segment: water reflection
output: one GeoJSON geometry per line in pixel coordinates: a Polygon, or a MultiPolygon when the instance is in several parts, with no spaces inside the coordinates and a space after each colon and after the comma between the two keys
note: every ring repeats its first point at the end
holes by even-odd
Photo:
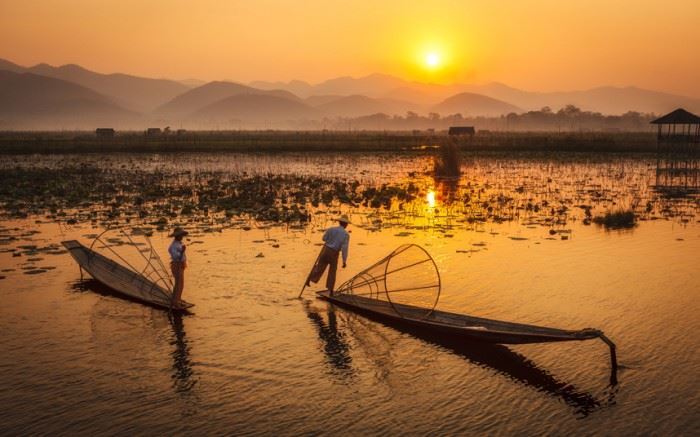
{"type": "MultiPolygon", "coordinates": [[[[540,392],[559,398],[574,409],[574,414],[580,418],[586,417],[594,411],[614,404],[617,391],[617,381],[613,372],[611,376],[611,384],[606,391],[607,400],[603,401],[597,399],[592,394],[579,390],[573,385],[558,379],[546,370],[539,367],[531,360],[503,345],[499,345],[483,343],[473,343],[448,338],[407,328],[397,329],[428,343],[446,349],[450,352],[461,357],[474,364],[491,369],[507,377],[512,380],[533,388],[540,392]]],[[[370,321],[329,303],[328,311],[333,313],[337,310],[350,315],[345,321],[348,326],[348,332],[353,336],[360,336],[373,328],[374,323],[370,321]]],[[[392,348],[387,337],[378,337],[387,344],[387,348],[392,348]]],[[[357,339],[358,344],[364,343],[361,339],[357,339]]],[[[373,347],[373,353],[377,349],[373,347]]]]}
{"type": "Polygon", "coordinates": [[[673,198],[675,197],[680,198],[700,193],[700,159],[694,156],[673,156],[664,156],[657,158],[656,167],[655,190],[665,196],[673,198]]]}
{"type": "MultiPolygon", "coordinates": [[[[164,328],[173,333],[169,344],[174,347],[170,354],[172,361],[172,372],[171,376],[174,391],[182,396],[191,393],[197,382],[192,360],[190,356],[191,348],[184,329],[183,315],[178,313],[170,313],[160,309],[153,308],[151,315],[151,323],[155,329],[164,328]]],[[[132,300],[115,293],[112,289],[93,279],[85,279],[71,283],[71,291],[76,292],[93,292],[103,296],[116,297],[128,301],[132,300]]],[[[138,302],[133,302],[138,305],[151,306],[138,302]]]]}
{"type": "Polygon", "coordinates": [[[176,313],[169,313],[169,319],[173,334],[171,345],[175,346],[171,354],[173,361],[172,373],[173,387],[177,393],[190,392],[197,383],[194,373],[190,356],[190,346],[185,334],[183,320],[183,315],[176,313]]]}
{"type": "Polygon", "coordinates": [[[326,361],[332,368],[332,373],[338,375],[344,380],[351,380],[355,373],[352,364],[352,358],[350,354],[351,349],[344,337],[344,334],[338,330],[337,316],[334,308],[329,307],[327,313],[328,322],[326,323],[320,313],[311,307],[310,301],[304,300],[303,305],[305,313],[316,329],[317,333],[322,345],[322,350],[326,357],[326,361]]]}

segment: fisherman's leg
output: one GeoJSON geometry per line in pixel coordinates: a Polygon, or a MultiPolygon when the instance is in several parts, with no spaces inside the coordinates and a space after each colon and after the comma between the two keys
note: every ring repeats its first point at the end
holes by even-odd
{"type": "Polygon", "coordinates": [[[329,270],[326,283],[326,287],[328,291],[332,294],[334,290],[334,288],[338,263],[338,253],[335,253],[333,257],[329,261],[329,270]]]}
{"type": "Polygon", "coordinates": [[[328,264],[327,254],[327,250],[324,245],[321,251],[318,258],[316,263],[313,268],[309,276],[308,281],[316,283],[320,280],[328,264]]]}
{"type": "Polygon", "coordinates": [[[184,288],[184,266],[185,265],[181,264],[179,269],[178,286],[174,295],[174,301],[176,302],[180,302],[181,298],[184,288]]]}
{"type": "Polygon", "coordinates": [[[177,304],[179,302],[182,291],[183,285],[183,271],[180,263],[174,262],[171,265],[171,270],[173,274],[174,282],[172,300],[173,304],[177,304]]]}

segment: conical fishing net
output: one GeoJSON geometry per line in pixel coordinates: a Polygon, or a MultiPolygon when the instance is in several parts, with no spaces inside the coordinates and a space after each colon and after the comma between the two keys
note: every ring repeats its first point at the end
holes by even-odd
{"type": "Polygon", "coordinates": [[[147,233],[138,228],[131,229],[109,229],[94,238],[89,248],[109,258],[169,292],[173,289],[173,283],[169,271],[154,248],[147,233]]]}
{"type": "Polygon", "coordinates": [[[392,310],[402,317],[425,318],[433,311],[439,299],[441,287],[440,275],[433,259],[422,247],[414,244],[400,246],[387,256],[355,276],[340,286],[337,292],[353,297],[358,301],[366,302],[367,298],[389,303],[392,310]]]}

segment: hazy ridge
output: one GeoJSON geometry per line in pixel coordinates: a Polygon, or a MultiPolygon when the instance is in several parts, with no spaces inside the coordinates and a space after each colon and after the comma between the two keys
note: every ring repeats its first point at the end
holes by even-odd
{"type": "Polygon", "coordinates": [[[325,128],[345,119],[359,119],[356,128],[365,128],[362,120],[371,120],[370,125],[382,129],[382,121],[403,116],[430,115],[426,120],[436,119],[437,115],[458,121],[468,117],[502,117],[508,114],[539,110],[545,106],[556,112],[569,104],[586,111],[605,114],[622,114],[632,111],[648,114],[661,114],[682,106],[691,111],[700,111],[700,100],[678,95],[632,87],[615,87],[607,86],[584,90],[541,93],[520,90],[501,83],[440,85],[408,81],[390,75],[374,74],[359,78],[341,77],[314,84],[302,81],[274,82],[257,81],[246,84],[224,81],[203,83],[195,79],[183,81],[147,78],[118,73],[110,74],[96,73],[77,65],[51,66],[47,64],[25,67],[0,59],[0,129],[93,129],[97,123],[122,128],[140,129],[152,125],[163,127],[170,124],[192,129],[298,128],[303,129],[325,128]]]}

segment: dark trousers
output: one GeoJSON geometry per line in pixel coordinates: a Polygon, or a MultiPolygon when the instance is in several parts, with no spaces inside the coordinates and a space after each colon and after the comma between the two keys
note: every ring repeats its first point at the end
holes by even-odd
{"type": "Polygon", "coordinates": [[[329,267],[326,283],[326,287],[328,291],[333,292],[336,278],[337,267],[338,265],[339,252],[324,245],[321,251],[317,261],[313,268],[309,277],[309,281],[316,283],[320,280],[327,266],[329,267]]]}

